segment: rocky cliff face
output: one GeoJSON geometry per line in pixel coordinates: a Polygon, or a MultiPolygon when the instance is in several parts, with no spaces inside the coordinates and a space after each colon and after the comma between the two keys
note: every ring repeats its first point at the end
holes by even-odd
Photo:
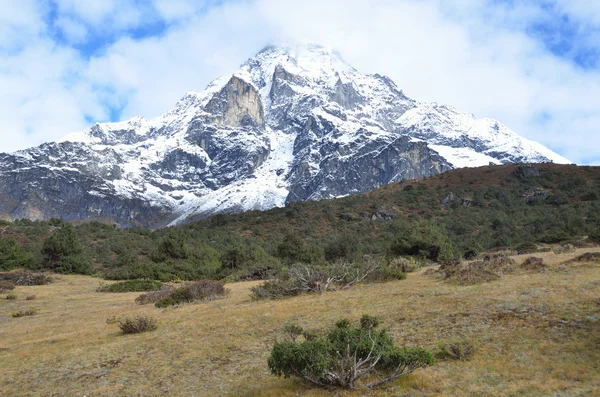
{"type": "Polygon", "coordinates": [[[46,219],[52,217],[114,221],[124,226],[136,225],[158,227],[220,212],[233,212],[282,206],[287,202],[324,199],[362,192],[396,181],[433,175],[455,167],[521,162],[568,161],[539,144],[525,140],[495,120],[479,119],[450,107],[417,102],[409,98],[386,76],[361,74],[342,60],[338,54],[317,45],[299,48],[267,47],[245,63],[235,74],[215,80],[202,93],[188,93],[168,112],[152,120],[136,118],[124,122],[97,124],[85,131],[67,136],[63,141],[0,156],[0,217],[7,219],[21,218],[46,219]]]}

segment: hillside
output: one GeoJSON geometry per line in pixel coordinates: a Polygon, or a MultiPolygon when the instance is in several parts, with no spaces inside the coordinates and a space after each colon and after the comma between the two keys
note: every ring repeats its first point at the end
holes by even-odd
{"type": "MultiPolygon", "coordinates": [[[[569,255],[537,254],[548,264],[545,272],[517,273],[483,285],[457,286],[425,276],[423,271],[410,274],[407,280],[380,284],[364,284],[351,289],[274,301],[251,301],[248,289],[258,282],[230,284],[231,293],[226,299],[165,309],[134,304],[137,293],[112,294],[95,292],[100,280],[83,276],[61,276],[51,285],[15,288],[16,300],[7,300],[0,293],[0,394],[26,396],[48,395],[129,396],[188,395],[199,396],[232,395],[239,396],[359,396],[366,392],[335,392],[314,388],[296,380],[277,378],[269,374],[266,361],[275,340],[284,338],[283,325],[292,321],[311,328],[324,329],[343,316],[355,320],[365,313],[379,316],[397,343],[436,349],[438,343],[458,338],[467,339],[475,344],[473,359],[466,361],[443,361],[367,394],[373,396],[449,397],[454,396],[593,396],[600,392],[600,336],[598,322],[600,315],[600,274],[597,262],[559,264],[588,250],[579,250],[569,255]],[[108,319],[138,313],[150,314],[160,320],[157,331],[136,335],[122,335],[115,324],[106,324],[108,319]],[[12,318],[10,313],[31,306],[41,310],[34,317],[12,318]],[[27,295],[36,295],[36,300],[24,301],[27,295]]],[[[526,256],[513,257],[520,264],[526,256]]]]}
{"type": "MultiPolygon", "coordinates": [[[[540,243],[568,243],[584,247],[600,240],[600,168],[549,164],[533,166],[507,165],[454,170],[430,178],[395,183],[366,194],[316,202],[293,203],[284,208],[230,215],[218,215],[182,226],[153,231],[141,229],[120,229],[96,222],[77,225],[74,234],[80,248],[74,260],[86,262],[86,273],[99,273],[110,278],[127,278],[148,277],[162,280],[209,278],[236,280],[268,276],[287,263],[298,261],[319,264],[338,261],[360,261],[367,257],[383,258],[398,255],[410,255],[433,261],[455,260],[470,252],[476,253],[501,248],[533,250],[540,243]]],[[[66,230],[64,221],[36,222],[23,220],[2,225],[1,236],[7,241],[12,239],[24,249],[21,267],[48,267],[48,258],[42,254],[42,245],[47,237],[66,230]]]]}

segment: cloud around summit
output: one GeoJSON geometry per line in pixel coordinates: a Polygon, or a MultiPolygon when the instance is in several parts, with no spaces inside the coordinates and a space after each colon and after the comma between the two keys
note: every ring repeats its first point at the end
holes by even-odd
{"type": "Polygon", "coordinates": [[[230,73],[262,47],[271,42],[320,43],[337,49],[346,60],[362,72],[386,74],[413,99],[451,104],[476,116],[497,118],[519,134],[542,143],[579,164],[600,164],[600,5],[582,0],[549,0],[542,2],[518,0],[301,0],[145,0],[99,0],[91,3],[74,0],[0,0],[0,120],[1,151],[12,151],[53,140],[97,122],[114,121],[140,115],[150,119],[168,110],[188,91],[201,91],[213,78],[230,73]]]}

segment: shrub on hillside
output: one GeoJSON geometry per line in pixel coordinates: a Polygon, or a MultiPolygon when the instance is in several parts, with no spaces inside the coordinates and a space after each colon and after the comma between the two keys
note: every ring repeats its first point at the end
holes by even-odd
{"type": "Polygon", "coordinates": [[[567,261],[563,263],[566,264],[573,263],[594,262],[600,262],[600,252],[590,252],[592,253],[587,253],[577,256],[577,257],[567,261]]]}
{"type": "Polygon", "coordinates": [[[15,240],[11,238],[0,238],[0,270],[11,270],[17,268],[31,268],[35,267],[35,262],[33,256],[25,251],[22,245],[21,245],[15,240]]]}
{"type": "Polygon", "coordinates": [[[554,248],[553,251],[556,254],[563,254],[572,253],[576,251],[575,247],[571,244],[563,244],[565,245],[560,245],[554,248]]]}
{"type": "Polygon", "coordinates": [[[526,254],[530,254],[536,252],[537,252],[538,248],[536,243],[531,242],[526,242],[518,245],[515,249],[515,250],[519,255],[526,254]]]}
{"type": "Polygon", "coordinates": [[[12,283],[7,281],[0,281],[0,293],[13,290],[15,288],[15,284],[12,283]]]}
{"type": "Polygon", "coordinates": [[[404,273],[410,273],[414,272],[418,270],[423,266],[421,262],[418,261],[414,258],[409,258],[400,257],[390,260],[390,266],[398,269],[404,273]]]}
{"type": "Polygon", "coordinates": [[[599,244],[600,244],[600,228],[598,228],[589,233],[587,240],[592,243],[599,244]]]}
{"type": "Polygon", "coordinates": [[[11,293],[6,296],[7,301],[8,300],[15,300],[17,299],[17,295],[13,293],[11,293]]]}
{"type": "Polygon", "coordinates": [[[546,269],[544,262],[542,258],[534,257],[529,257],[521,264],[521,268],[531,271],[542,271],[546,269]]]}
{"type": "Polygon", "coordinates": [[[357,236],[351,235],[343,235],[328,243],[324,249],[325,260],[332,262],[341,260],[346,261],[351,261],[355,260],[358,253],[359,244],[360,242],[357,236]]]}
{"type": "Polygon", "coordinates": [[[392,260],[389,264],[382,263],[372,268],[366,276],[366,277],[358,281],[380,283],[398,280],[405,280],[407,276],[406,271],[414,271],[418,268],[417,265],[410,262],[398,261],[392,260]]]}
{"type": "Polygon", "coordinates": [[[403,256],[414,256],[427,259],[436,262],[458,259],[460,255],[448,235],[447,230],[434,222],[430,221],[415,221],[410,227],[404,224],[398,225],[399,229],[398,232],[400,236],[391,244],[387,254],[392,257],[403,256]]]}
{"type": "Polygon", "coordinates": [[[359,326],[353,326],[349,320],[343,318],[325,333],[301,332],[301,327],[295,327],[289,341],[275,343],[267,363],[272,375],[288,377],[296,376],[320,387],[329,387],[333,386],[354,389],[361,378],[368,377],[370,382],[363,387],[373,388],[412,372],[417,369],[433,365],[433,356],[429,351],[419,348],[397,347],[385,329],[379,329],[379,318],[363,315],[359,326]],[[306,336],[300,340],[300,333],[306,336]]]}
{"type": "Polygon", "coordinates": [[[245,241],[236,241],[227,247],[220,257],[220,261],[221,265],[218,271],[217,278],[231,282],[247,280],[267,279],[271,275],[275,273],[281,268],[281,264],[279,260],[269,255],[261,246],[245,241]]]}
{"type": "Polygon", "coordinates": [[[341,263],[325,266],[316,266],[301,264],[296,264],[279,273],[276,277],[252,288],[252,299],[275,299],[299,295],[303,293],[321,293],[341,288],[348,288],[360,282],[382,282],[394,280],[405,279],[406,275],[399,266],[391,264],[386,265],[376,261],[370,261],[350,264],[341,263]]]}
{"type": "Polygon", "coordinates": [[[568,240],[573,237],[566,232],[567,231],[561,230],[552,230],[545,233],[540,239],[541,242],[551,244],[555,244],[560,243],[564,241],[568,240]]]}
{"type": "Polygon", "coordinates": [[[470,285],[493,281],[499,279],[502,275],[514,273],[516,261],[504,254],[488,254],[483,256],[482,260],[462,264],[458,262],[451,262],[443,263],[438,270],[432,270],[429,274],[440,277],[451,282],[461,285],[470,285]]]}
{"type": "MultiPolygon", "coordinates": [[[[197,301],[206,301],[223,297],[229,292],[225,288],[222,282],[213,280],[202,280],[194,282],[188,283],[181,287],[172,290],[168,292],[160,291],[151,298],[160,297],[155,303],[155,307],[162,308],[197,301]]],[[[139,301],[150,301],[149,297],[142,298],[138,297],[139,301]]]]}
{"type": "Polygon", "coordinates": [[[321,263],[324,257],[323,251],[318,247],[314,245],[306,243],[304,239],[297,234],[286,234],[284,237],[282,242],[277,246],[276,255],[286,263],[289,264],[297,262],[312,264],[321,263]]]}
{"type": "Polygon", "coordinates": [[[170,295],[173,291],[175,287],[168,285],[164,285],[159,291],[148,292],[139,296],[135,301],[137,303],[142,305],[147,304],[154,304],[164,298],[170,295]]]}
{"type": "Polygon", "coordinates": [[[71,224],[65,223],[61,227],[57,229],[45,240],[41,251],[44,257],[44,268],[58,273],[73,274],[92,274],[94,269],[92,261],[84,251],[83,246],[74,228],[71,224]]]}
{"type": "Polygon", "coordinates": [[[122,293],[129,292],[136,292],[159,291],[163,287],[163,283],[157,281],[145,279],[138,279],[134,280],[129,280],[108,285],[103,285],[96,291],[101,292],[122,293]]]}
{"type": "Polygon", "coordinates": [[[139,315],[134,317],[126,317],[119,320],[118,323],[119,328],[123,331],[124,334],[133,334],[151,331],[155,330],[157,328],[158,324],[157,320],[152,317],[145,315],[139,315]]]}
{"type": "Polygon", "coordinates": [[[49,284],[52,280],[52,278],[46,274],[42,273],[37,273],[25,270],[12,270],[14,271],[0,273],[0,281],[7,281],[16,285],[23,286],[28,286],[45,285],[49,284]]]}

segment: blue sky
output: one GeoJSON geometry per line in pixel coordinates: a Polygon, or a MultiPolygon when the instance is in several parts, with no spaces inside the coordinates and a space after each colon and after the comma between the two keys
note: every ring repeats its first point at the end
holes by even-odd
{"type": "Polygon", "coordinates": [[[201,91],[212,79],[235,70],[237,66],[269,42],[314,42],[334,47],[360,71],[389,75],[408,95],[416,99],[450,104],[481,117],[495,117],[523,136],[537,140],[579,164],[600,164],[600,3],[583,0],[301,0],[98,0],[94,2],[75,0],[0,0],[0,108],[2,151],[12,151],[56,139],[97,122],[115,121],[139,115],[151,118],[169,109],[187,91],[201,91]]]}

